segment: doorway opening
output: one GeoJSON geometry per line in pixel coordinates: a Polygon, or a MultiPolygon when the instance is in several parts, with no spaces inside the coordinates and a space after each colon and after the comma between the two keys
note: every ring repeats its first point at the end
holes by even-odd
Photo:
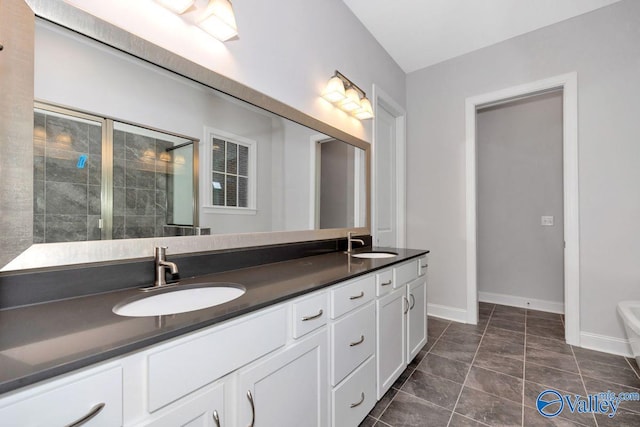
{"type": "MultiPolygon", "coordinates": [[[[562,93],[562,207],[563,271],[563,283],[564,303],[554,311],[563,311],[565,315],[565,335],[567,343],[580,346],[579,307],[579,252],[578,203],[577,76],[575,72],[466,99],[466,157],[467,275],[467,323],[477,324],[478,318],[478,250],[478,195],[480,190],[478,180],[478,111],[554,91],[562,93]]],[[[548,214],[538,215],[538,224],[551,221],[548,214]]]]}

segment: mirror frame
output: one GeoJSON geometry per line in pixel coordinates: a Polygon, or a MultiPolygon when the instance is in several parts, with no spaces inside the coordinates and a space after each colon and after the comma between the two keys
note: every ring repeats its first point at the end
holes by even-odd
{"type": "Polygon", "coordinates": [[[164,49],[61,1],[41,0],[5,0],[3,8],[9,10],[12,31],[0,35],[10,40],[3,40],[6,47],[21,49],[12,58],[6,48],[2,54],[7,62],[19,55],[22,60],[15,66],[13,74],[3,72],[2,80],[16,77],[15,67],[22,68],[20,85],[13,92],[21,95],[18,107],[12,98],[11,112],[7,102],[0,103],[0,115],[4,124],[0,124],[0,179],[5,178],[4,169],[11,166],[11,179],[3,180],[21,192],[21,198],[5,190],[0,197],[0,226],[9,232],[0,238],[0,265],[4,266],[0,271],[6,271],[150,257],[155,246],[168,246],[170,254],[188,253],[340,238],[350,231],[360,234],[370,234],[371,214],[371,147],[369,143],[293,108],[279,101],[164,49]],[[366,171],[366,223],[364,227],[331,229],[210,235],[205,236],[171,237],[59,243],[32,244],[33,236],[33,150],[24,147],[24,142],[33,140],[33,62],[34,58],[33,35],[36,16],[62,26],[172,72],[193,80],[295,122],[364,150],[366,171]]]}

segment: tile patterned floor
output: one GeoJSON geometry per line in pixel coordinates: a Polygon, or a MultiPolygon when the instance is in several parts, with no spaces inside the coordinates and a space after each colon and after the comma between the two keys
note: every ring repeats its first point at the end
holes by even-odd
{"type": "Polygon", "coordinates": [[[542,417],[534,407],[539,392],[549,388],[582,395],[610,390],[616,393],[623,391],[640,392],[640,374],[635,360],[570,346],[564,342],[564,326],[562,315],[491,304],[480,303],[480,323],[476,326],[457,323],[430,317],[428,323],[428,343],[362,423],[359,427],[495,426],[640,426],[640,402],[623,402],[614,418],[584,414],[573,414],[565,408],[559,417],[547,419],[542,417]]]}

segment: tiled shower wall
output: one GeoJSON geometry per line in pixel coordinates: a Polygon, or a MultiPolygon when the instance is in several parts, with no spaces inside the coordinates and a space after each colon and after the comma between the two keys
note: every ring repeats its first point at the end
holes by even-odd
{"type": "Polygon", "coordinates": [[[167,178],[170,155],[165,150],[174,145],[169,142],[116,129],[114,133],[114,161],[113,190],[114,200],[113,239],[163,236],[163,226],[172,219],[167,217],[167,178]]]}
{"type": "Polygon", "coordinates": [[[102,139],[100,124],[93,125],[56,116],[35,112],[34,121],[34,243],[97,240],[101,238],[101,231],[98,227],[101,211],[101,185],[102,173],[101,167],[102,139]],[[78,161],[81,155],[88,155],[85,167],[78,167],[78,161]]]}
{"type": "MultiPolygon", "coordinates": [[[[98,221],[101,217],[102,147],[102,132],[99,124],[94,125],[84,122],[36,111],[34,119],[34,243],[80,241],[101,239],[101,230],[98,226],[98,221]],[[85,167],[79,167],[78,162],[81,155],[88,155],[85,167]]],[[[113,190],[114,224],[113,239],[163,236],[163,225],[172,219],[167,217],[167,172],[170,165],[170,156],[165,150],[173,145],[169,142],[122,131],[114,131],[114,147],[113,190]]]]}

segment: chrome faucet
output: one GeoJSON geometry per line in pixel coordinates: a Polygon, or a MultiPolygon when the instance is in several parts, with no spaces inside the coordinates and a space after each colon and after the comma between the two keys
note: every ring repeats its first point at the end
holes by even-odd
{"type": "Polygon", "coordinates": [[[155,273],[154,288],[165,286],[167,285],[166,280],[165,274],[168,267],[172,275],[178,274],[178,269],[177,265],[173,262],[166,261],[166,251],[167,247],[155,247],[154,251],[155,265],[155,273]]]}
{"type": "Polygon", "coordinates": [[[353,242],[357,242],[364,246],[365,244],[364,240],[360,239],[354,239],[353,236],[354,232],[348,232],[347,235],[347,253],[350,254],[353,252],[353,242]]]}

